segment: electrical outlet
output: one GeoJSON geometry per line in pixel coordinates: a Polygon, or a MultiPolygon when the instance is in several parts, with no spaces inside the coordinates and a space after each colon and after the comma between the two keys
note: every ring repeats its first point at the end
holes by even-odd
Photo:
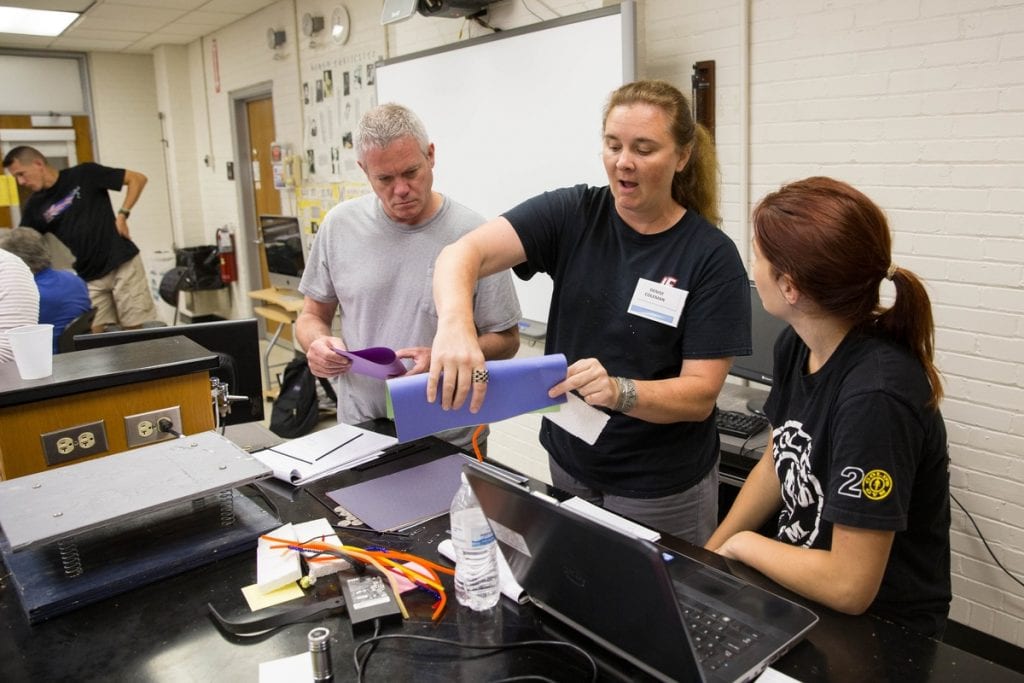
{"type": "Polygon", "coordinates": [[[182,429],[180,406],[171,407],[123,417],[127,447],[132,448],[150,444],[169,439],[177,438],[174,434],[160,431],[158,424],[161,418],[168,418],[171,422],[172,429],[180,433],[182,429]]]}
{"type": "Polygon", "coordinates": [[[48,465],[56,465],[88,456],[99,454],[108,451],[108,446],[104,421],[101,420],[72,427],[41,434],[42,445],[45,459],[48,465]]]}

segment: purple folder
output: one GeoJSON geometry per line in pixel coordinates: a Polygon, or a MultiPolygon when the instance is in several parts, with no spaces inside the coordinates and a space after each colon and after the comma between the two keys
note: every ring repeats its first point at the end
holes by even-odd
{"type": "Polygon", "coordinates": [[[386,347],[373,347],[355,351],[349,351],[338,349],[332,346],[332,350],[350,360],[352,364],[350,371],[379,379],[384,379],[404,375],[408,369],[397,356],[395,351],[386,347]]]}
{"type": "Polygon", "coordinates": [[[387,380],[389,416],[394,418],[399,442],[405,442],[444,430],[498,421],[536,410],[566,403],[565,395],[552,399],[547,396],[549,389],[565,379],[567,372],[567,362],[564,354],[485,362],[490,377],[487,394],[480,411],[475,414],[470,413],[468,397],[461,409],[444,411],[439,400],[429,404],[426,399],[426,386],[428,374],[424,373],[387,380]]]}

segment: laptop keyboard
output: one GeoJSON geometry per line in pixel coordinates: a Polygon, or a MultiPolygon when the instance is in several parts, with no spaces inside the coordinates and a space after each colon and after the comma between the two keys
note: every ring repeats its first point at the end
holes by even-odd
{"type": "Polygon", "coordinates": [[[732,660],[750,646],[757,642],[763,635],[753,628],[719,612],[689,595],[681,594],[677,586],[677,593],[680,597],[684,622],[691,635],[699,662],[704,669],[714,671],[728,667],[732,660]]]}

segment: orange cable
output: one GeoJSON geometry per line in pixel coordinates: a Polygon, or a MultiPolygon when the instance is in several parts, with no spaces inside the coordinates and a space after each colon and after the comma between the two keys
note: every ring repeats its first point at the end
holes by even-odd
{"type": "Polygon", "coordinates": [[[484,457],[480,449],[478,439],[480,435],[486,427],[486,424],[481,424],[477,426],[472,435],[472,447],[478,461],[480,462],[484,462],[484,457]]]}

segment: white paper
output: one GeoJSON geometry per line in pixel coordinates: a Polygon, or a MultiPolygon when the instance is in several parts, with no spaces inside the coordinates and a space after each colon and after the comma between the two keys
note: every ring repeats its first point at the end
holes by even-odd
{"type": "Polygon", "coordinates": [[[594,445],[611,416],[590,405],[570,391],[567,395],[568,400],[557,412],[543,413],[545,417],[563,429],[582,440],[589,445],[594,445]]]}
{"type": "Polygon", "coordinates": [[[335,472],[353,467],[358,464],[375,457],[383,450],[397,443],[396,438],[346,424],[337,425],[250,454],[272,469],[276,478],[294,485],[301,485],[335,472]]]}
{"type": "Polygon", "coordinates": [[[313,671],[312,658],[308,651],[300,654],[266,662],[259,663],[259,683],[292,683],[296,681],[313,681],[313,671]]]}
{"type": "Polygon", "coordinates": [[[660,533],[654,530],[627,519],[617,514],[578,497],[574,496],[562,502],[560,506],[574,511],[598,523],[616,530],[628,535],[654,542],[660,539],[660,533]]]}
{"type": "MultiPolygon", "coordinates": [[[[499,576],[499,586],[501,594],[519,604],[525,604],[528,600],[525,591],[518,583],[512,573],[507,562],[500,550],[497,553],[499,576]]],[[[455,563],[455,552],[451,539],[444,539],[438,545],[439,554],[455,563]]]]}
{"type": "Polygon", "coordinates": [[[756,680],[760,683],[799,683],[799,679],[794,678],[780,672],[774,668],[768,667],[756,680]]]}

